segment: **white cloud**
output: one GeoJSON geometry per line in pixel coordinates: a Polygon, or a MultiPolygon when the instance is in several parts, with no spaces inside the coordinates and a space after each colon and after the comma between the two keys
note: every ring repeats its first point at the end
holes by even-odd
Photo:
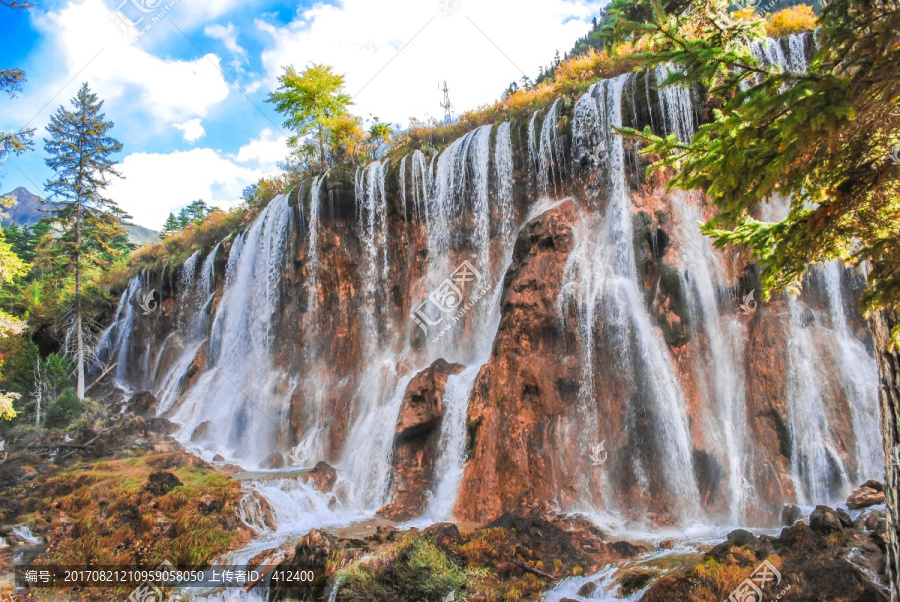
{"type": "Polygon", "coordinates": [[[84,0],[80,4],[70,3],[60,11],[34,15],[35,25],[49,42],[38,61],[45,65],[53,65],[57,68],[56,79],[51,72],[45,80],[51,82],[42,89],[30,88],[30,93],[37,98],[49,98],[59,91],[56,100],[62,101],[71,97],[80,82],[88,81],[95,92],[110,102],[123,101],[132,102],[135,108],[148,112],[159,125],[172,125],[208,115],[211,109],[226,99],[231,89],[219,69],[219,57],[211,54],[191,60],[175,60],[156,57],[143,49],[149,38],[173,26],[164,20],[154,25],[141,40],[131,41],[111,19],[112,9],[100,0],[84,0]],[[67,88],[63,86],[75,74],[67,88]]]}
{"type": "Polygon", "coordinates": [[[175,124],[175,127],[183,131],[183,139],[188,142],[193,142],[204,136],[206,132],[202,125],[201,119],[197,118],[186,122],[182,124],[175,124]]]}
{"type": "Polygon", "coordinates": [[[233,24],[230,23],[226,26],[216,24],[205,27],[204,34],[211,38],[220,40],[231,53],[241,56],[246,56],[246,51],[237,43],[237,31],[233,24]]]}
{"type": "Polygon", "coordinates": [[[107,190],[109,196],[121,204],[123,209],[133,216],[133,221],[148,228],[159,229],[170,212],[176,212],[194,200],[201,199],[222,208],[229,208],[239,201],[244,188],[265,175],[269,175],[277,171],[276,163],[286,156],[285,138],[269,129],[264,129],[259,136],[240,148],[236,155],[229,156],[209,148],[196,148],[185,152],[161,153],[135,153],[127,156],[118,167],[126,179],[112,181],[107,190]]]}
{"type": "Polygon", "coordinates": [[[119,167],[125,179],[113,181],[107,189],[109,196],[120,204],[124,210],[131,214],[135,223],[154,229],[160,229],[167,215],[198,199],[223,207],[229,207],[239,198],[244,187],[258,179],[261,175],[258,171],[240,166],[211,149],[205,148],[167,154],[149,153],[135,153],[126,157],[119,167]]]}
{"type": "Polygon", "coordinates": [[[285,159],[288,154],[287,144],[287,137],[279,134],[267,128],[261,132],[260,136],[239,149],[235,160],[243,165],[251,164],[261,171],[267,174],[274,172],[277,168],[277,163],[285,159]]]}
{"type": "Polygon", "coordinates": [[[274,40],[262,57],[271,87],[284,66],[291,64],[300,69],[310,62],[328,63],[347,76],[347,92],[356,96],[354,111],[363,116],[371,113],[384,119],[405,124],[410,116],[441,115],[438,81],[447,80],[455,114],[497,100],[510,81],[519,80],[525,74],[534,79],[540,66],[548,64],[557,48],[562,53],[589,30],[590,17],[597,14],[602,3],[585,0],[525,0],[514,4],[505,0],[456,0],[442,4],[456,9],[444,15],[441,1],[393,0],[387,3],[368,0],[345,0],[338,5],[318,4],[298,15],[290,25],[282,27],[258,19],[256,26],[274,40]]]}

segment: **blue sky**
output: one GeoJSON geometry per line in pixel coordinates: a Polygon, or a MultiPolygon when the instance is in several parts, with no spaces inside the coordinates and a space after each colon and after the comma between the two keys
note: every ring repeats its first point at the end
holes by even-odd
{"type": "Polygon", "coordinates": [[[113,133],[125,145],[120,167],[126,178],[111,185],[107,192],[143,226],[159,229],[167,214],[198,198],[226,208],[239,198],[243,187],[276,170],[275,163],[286,155],[281,119],[264,101],[285,64],[301,68],[311,62],[327,63],[346,76],[348,92],[354,97],[353,113],[364,118],[376,116],[405,128],[411,118],[441,117],[439,80],[447,79],[455,113],[495,101],[510,81],[535,76],[540,66],[549,62],[556,50],[565,51],[583,34],[603,3],[584,0],[352,0],[290,3],[277,0],[38,0],[39,6],[27,12],[0,8],[0,68],[17,67],[26,70],[25,90],[15,99],[0,98],[0,130],[11,131],[27,125],[37,128],[35,152],[7,159],[0,181],[0,193],[22,185],[38,195],[50,174],[44,162],[42,142],[50,115],[73,96],[81,82],[87,81],[105,102],[106,117],[117,123],[113,133]]]}

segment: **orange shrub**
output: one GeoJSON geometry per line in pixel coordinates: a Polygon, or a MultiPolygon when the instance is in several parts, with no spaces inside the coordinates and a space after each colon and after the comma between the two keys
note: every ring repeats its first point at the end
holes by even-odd
{"type": "Polygon", "coordinates": [[[810,5],[800,4],[777,12],[771,15],[767,15],[766,30],[768,36],[777,38],[784,36],[813,30],[818,26],[817,18],[810,5]]]}

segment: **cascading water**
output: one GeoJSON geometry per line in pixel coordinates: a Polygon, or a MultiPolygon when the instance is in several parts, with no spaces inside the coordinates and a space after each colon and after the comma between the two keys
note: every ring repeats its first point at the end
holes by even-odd
{"type": "MultiPolygon", "coordinates": [[[[699,505],[699,496],[693,470],[691,441],[682,397],[668,353],[654,332],[644,306],[637,279],[632,234],[632,212],[630,200],[625,188],[625,165],[623,139],[609,127],[597,135],[607,144],[610,187],[605,216],[585,215],[578,235],[576,247],[567,261],[560,299],[560,315],[565,316],[571,307],[578,319],[579,342],[582,352],[583,385],[581,397],[584,425],[578,446],[587,460],[589,447],[599,438],[593,425],[598,424],[597,392],[593,381],[595,337],[597,331],[620,349],[621,372],[629,376],[625,387],[636,404],[648,404],[656,437],[655,457],[669,456],[664,472],[666,485],[676,502],[676,510],[682,519],[688,519],[699,505]],[[641,381],[649,387],[641,398],[636,389],[641,381]]],[[[631,75],[623,75],[611,80],[604,80],[588,93],[594,98],[606,102],[598,110],[607,113],[609,126],[621,127],[622,92],[631,75]]],[[[640,482],[646,479],[646,460],[636,455],[632,462],[634,476],[640,482]]],[[[585,466],[584,473],[589,474],[591,469],[585,466]]]]}
{"type": "MultiPolygon", "coordinates": [[[[182,426],[175,436],[194,452],[254,468],[273,451],[290,452],[294,471],[328,460],[339,476],[328,495],[284,471],[244,481],[243,519],[261,533],[257,540],[232,556],[240,563],[316,527],[338,526],[363,519],[390,502],[394,432],[403,397],[412,378],[439,358],[465,366],[446,381],[433,481],[427,485],[428,504],[418,524],[452,519],[467,460],[467,411],[480,371],[489,360],[501,320],[501,300],[521,217],[534,218],[585,177],[585,199],[574,199],[581,212],[558,299],[560,323],[574,324],[581,380],[576,409],[554,426],[559,448],[553,463],[571,473],[577,493],[564,510],[613,513],[626,510],[619,495],[625,474],[636,490],[668,499],[667,508],[681,525],[693,521],[703,509],[694,454],[703,451],[722,467],[720,488],[727,491],[724,520],[737,524],[746,519],[752,468],[748,440],[746,327],[725,308],[735,285],[722,257],[695,226],[703,217],[695,198],[675,193],[659,201],[671,206],[677,252],[669,255],[689,307],[691,359],[682,363],[652,318],[638,256],[634,208],[624,141],[613,129],[622,125],[623,104],[646,95],[659,106],[663,129],[686,141],[693,135],[697,117],[690,90],[674,87],[640,89],[631,73],[595,84],[575,103],[569,151],[564,128],[566,105],[559,101],[529,119],[527,148],[514,153],[515,124],[485,125],[466,134],[430,159],[416,149],[398,165],[401,212],[386,187],[388,161],[375,161],[355,173],[355,212],[346,220],[356,236],[343,241],[345,223],[332,230],[321,210],[329,175],[314,179],[310,188],[308,228],[294,230],[295,211],[282,195],[271,202],[248,229],[231,240],[223,282],[215,283],[217,247],[204,257],[194,253],[177,275],[176,323],[191,326],[165,336],[155,357],[130,347],[129,339],[142,322],[135,309],[150,285],[144,274],[131,282],[101,343],[102,356],[120,361],[117,380],[133,389],[149,385],[160,399],[160,411],[182,426]],[[440,323],[413,342],[419,325],[395,315],[397,307],[416,307],[467,262],[478,272],[459,305],[429,316],[440,323]],[[427,264],[417,267],[407,300],[393,304],[408,267],[394,248],[394,223],[404,226],[405,240],[427,264]],[[286,310],[306,299],[297,358],[280,335],[286,310]],[[323,326],[335,308],[319,300],[337,298],[353,309],[347,343],[323,326]],[[342,291],[324,290],[337,264],[333,249],[359,254],[341,276],[342,291]],[[590,465],[588,452],[603,440],[617,457],[599,469],[590,465]],[[514,198],[514,174],[524,170],[535,194],[528,200],[514,198]],[[360,365],[333,366],[345,343],[360,365]],[[606,419],[618,406],[626,409],[617,433],[606,419]],[[336,421],[331,405],[340,396],[344,421],[336,421]],[[275,524],[268,524],[259,499],[267,501],[275,524]],[[307,235],[305,250],[293,238],[307,235]],[[288,285],[301,287],[299,302],[288,285]]],[[[876,475],[881,455],[866,416],[874,410],[874,363],[844,318],[842,272],[830,266],[821,273],[827,289],[832,339],[837,342],[841,386],[852,411],[858,470],[841,456],[816,379],[822,334],[808,329],[805,305],[789,300],[787,417],[791,438],[791,471],[801,503],[830,499],[855,479],[876,475]]],[[[789,38],[787,55],[765,41],[753,53],[799,71],[809,40],[789,38]]],[[[661,66],[651,76],[663,82],[669,69],[661,66]]]]}
{"type": "Polygon", "coordinates": [[[710,438],[722,465],[727,466],[730,495],[729,521],[738,525],[744,516],[746,492],[751,488],[745,479],[746,435],[745,396],[745,376],[742,362],[744,333],[737,314],[723,316],[719,304],[720,290],[727,287],[727,279],[721,264],[721,255],[714,252],[710,239],[702,235],[697,225],[702,220],[698,206],[679,195],[674,199],[673,207],[679,215],[681,227],[682,282],[692,299],[693,321],[702,325],[710,358],[704,374],[698,380],[704,384],[712,380],[711,386],[706,386],[705,396],[714,402],[711,414],[705,417],[707,421],[703,433],[710,438]]]}
{"type": "Polygon", "coordinates": [[[879,442],[881,438],[878,417],[870,411],[877,402],[878,393],[877,368],[874,357],[867,351],[862,343],[851,335],[847,322],[843,303],[842,268],[839,262],[833,261],[817,272],[823,277],[828,298],[832,327],[838,352],[842,386],[851,410],[857,449],[857,459],[858,465],[855,483],[861,483],[870,478],[879,478],[883,470],[882,450],[879,442]]]}

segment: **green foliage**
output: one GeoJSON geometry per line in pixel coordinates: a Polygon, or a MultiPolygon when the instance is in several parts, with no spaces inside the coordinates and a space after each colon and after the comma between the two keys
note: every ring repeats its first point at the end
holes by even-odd
{"type": "Polygon", "coordinates": [[[447,554],[426,538],[413,538],[409,537],[394,548],[368,562],[355,563],[337,575],[340,585],[341,599],[356,601],[387,600],[440,600],[453,591],[459,596],[469,585],[475,575],[449,558],[447,554]]]}
{"type": "Polygon", "coordinates": [[[74,334],[71,352],[76,359],[77,395],[82,400],[84,396],[84,371],[88,348],[84,343],[91,338],[92,328],[83,318],[83,280],[87,270],[102,268],[130,250],[121,220],[128,217],[113,200],[102,195],[111,177],[121,177],[115,167],[114,155],[122,151],[122,144],[108,134],[114,125],[102,112],[103,103],[84,83],[72,101],[73,111],[60,107],[51,119],[47,129],[50,137],[44,141],[47,166],[54,170],[54,177],[45,184],[50,193],[51,221],[57,226],[58,236],[45,239],[50,268],[58,274],[60,270],[74,276],[73,308],[64,327],[74,334]]]}
{"type": "Polygon", "coordinates": [[[66,427],[81,415],[84,410],[84,405],[78,398],[73,388],[64,388],[61,393],[50,405],[47,412],[46,423],[48,427],[61,429],[66,427]]]}
{"type": "Polygon", "coordinates": [[[299,74],[293,66],[288,66],[279,78],[280,85],[277,91],[270,94],[267,101],[275,105],[276,110],[285,117],[284,126],[292,130],[294,134],[289,141],[289,146],[296,148],[304,146],[303,137],[312,133],[317,141],[318,154],[317,159],[323,173],[333,161],[326,150],[326,139],[329,132],[335,132],[338,127],[342,125],[340,120],[347,114],[347,109],[352,103],[352,98],[344,92],[345,76],[334,73],[333,68],[327,65],[313,64],[299,74]]]}
{"type": "Polygon", "coordinates": [[[202,200],[197,200],[180,210],[177,218],[174,214],[170,213],[164,225],[161,233],[163,237],[169,236],[175,233],[183,230],[190,225],[199,223],[203,221],[209,216],[213,209],[202,200]]]}
{"type": "Polygon", "coordinates": [[[732,245],[747,249],[762,264],[761,282],[767,296],[776,290],[800,288],[808,265],[836,259],[852,265],[866,261],[870,267],[864,309],[900,308],[900,178],[888,155],[900,142],[900,47],[896,43],[896,32],[900,27],[900,7],[895,3],[855,0],[830,3],[821,12],[818,50],[806,74],[762,68],[749,52],[747,42],[763,33],[761,22],[733,17],[722,0],[689,3],[678,0],[615,0],[609,9],[616,17],[605,33],[609,42],[646,38],[653,52],[642,56],[645,65],[670,60],[680,68],[666,84],[702,84],[720,105],[711,123],[704,124],[689,144],[625,129],[647,141],[646,154],[663,157],[652,168],[674,168],[676,172],[668,187],[706,190],[721,212],[702,228],[721,247],[732,245]],[[777,197],[790,199],[790,214],[780,223],[765,223],[753,218],[753,212],[766,200],[777,197]]]}
{"type": "Polygon", "coordinates": [[[405,561],[396,568],[399,586],[405,595],[411,599],[440,599],[451,592],[464,589],[468,582],[469,578],[465,570],[450,560],[446,554],[427,539],[419,538],[409,551],[405,561]]]}
{"type": "Polygon", "coordinates": [[[288,188],[291,184],[292,178],[284,173],[273,176],[267,176],[262,178],[256,183],[244,189],[242,197],[250,208],[263,207],[268,204],[271,200],[288,188]]]}
{"type": "Polygon", "coordinates": [[[111,244],[125,233],[119,221],[127,216],[114,201],[103,196],[103,191],[111,177],[121,177],[115,167],[114,155],[122,151],[122,144],[108,134],[114,125],[101,111],[103,104],[85,82],[72,100],[72,112],[60,106],[48,126],[49,139],[45,139],[46,164],[56,173],[45,185],[50,194],[51,222],[59,228],[59,236],[53,239],[49,249],[60,268],[80,270],[86,264],[102,265],[111,261],[123,253],[111,244]]]}
{"type": "MultiPolygon", "coordinates": [[[[11,154],[20,155],[33,148],[33,137],[35,129],[22,129],[16,132],[5,132],[0,129],[0,175],[3,175],[2,166],[6,157],[11,154]]],[[[5,92],[11,97],[15,97],[16,93],[22,90],[21,86],[25,79],[25,73],[19,69],[11,68],[0,70],[0,92],[5,92]]],[[[12,0],[13,4],[9,4],[5,1],[0,3],[15,8],[26,8],[31,5],[16,5],[17,0],[12,0]]]]}

